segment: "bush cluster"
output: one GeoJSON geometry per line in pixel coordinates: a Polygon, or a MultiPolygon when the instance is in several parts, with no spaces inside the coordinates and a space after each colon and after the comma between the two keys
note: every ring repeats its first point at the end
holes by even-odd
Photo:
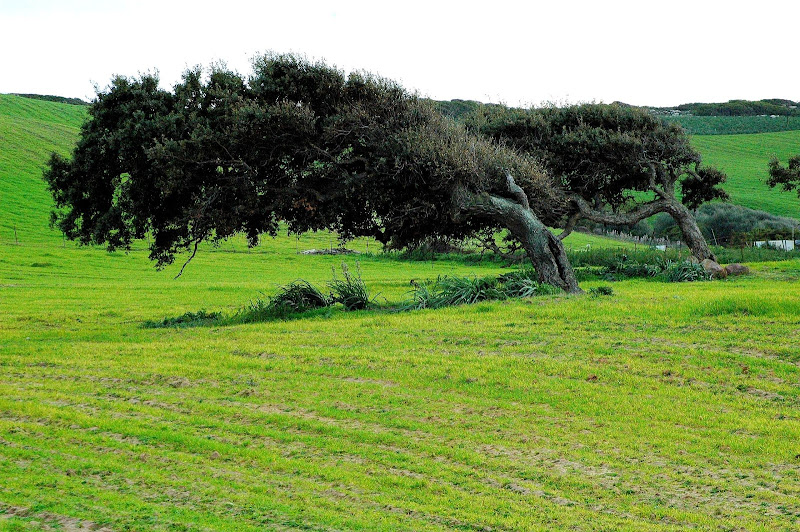
{"type": "MultiPolygon", "coordinates": [[[[755,240],[773,240],[791,238],[794,229],[795,235],[800,235],[800,228],[797,221],[791,218],[782,217],[763,211],[755,210],[727,203],[708,203],[699,207],[695,214],[698,225],[709,243],[723,245],[734,245],[755,240]]],[[[680,232],[673,219],[668,215],[660,214],[654,219],[653,236],[677,239],[680,232]]]]}
{"type": "Polygon", "coordinates": [[[414,281],[410,300],[401,305],[400,310],[406,310],[436,308],[466,304],[470,304],[490,300],[499,300],[558,294],[561,290],[549,284],[539,283],[536,279],[536,272],[532,269],[522,269],[495,277],[461,277],[441,276],[434,280],[419,283],[414,281]]]}
{"type": "Polygon", "coordinates": [[[622,278],[657,278],[667,282],[686,282],[711,280],[710,276],[700,264],[682,260],[674,260],[662,257],[656,257],[652,262],[642,263],[635,260],[629,260],[623,255],[617,262],[603,268],[599,273],[602,278],[613,281],[622,278]]]}

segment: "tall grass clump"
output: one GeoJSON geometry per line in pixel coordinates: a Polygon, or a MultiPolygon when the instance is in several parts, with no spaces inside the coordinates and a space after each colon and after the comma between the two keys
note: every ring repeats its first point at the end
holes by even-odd
{"type": "Polygon", "coordinates": [[[345,262],[341,266],[343,278],[337,277],[335,269],[332,269],[333,279],[328,283],[332,293],[332,301],[343,305],[344,309],[348,311],[357,310],[363,310],[377,306],[375,301],[377,295],[372,297],[361,276],[360,265],[356,262],[356,274],[351,274],[345,262]]]}
{"type": "Polygon", "coordinates": [[[487,300],[505,299],[505,294],[499,285],[497,278],[487,277],[462,277],[440,276],[435,281],[412,282],[413,288],[411,292],[411,299],[401,306],[401,310],[433,309],[466,304],[471,304],[487,300]]]}
{"type": "Polygon", "coordinates": [[[270,305],[284,309],[289,312],[297,313],[304,312],[308,310],[331,306],[331,299],[305,280],[298,280],[279,288],[278,292],[270,298],[270,305]]]}
{"type": "Polygon", "coordinates": [[[523,268],[518,270],[501,275],[498,279],[502,286],[506,297],[513,298],[525,298],[543,295],[554,295],[561,292],[560,288],[544,283],[538,282],[535,269],[529,268],[523,268]]]}
{"type": "Polygon", "coordinates": [[[663,273],[664,280],[667,282],[680,282],[711,281],[711,276],[704,268],[701,264],[684,261],[682,262],[672,263],[667,265],[663,273]]]}
{"type": "Polygon", "coordinates": [[[602,269],[599,274],[604,280],[614,281],[621,278],[657,278],[666,282],[686,282],[711,280],[711,278],[702,265],[688,261],[666,259],[662,257],[655,257],[651,263],[641,263],[637,261],[620,260],[602,269]]]}
{"type": "Polygon", "coordinates": [[[544,295],[553,295],[562,292],[559,288],[548,284],[540,283],[536,280],[536,272],[532,269],[522,269],[495,277],[478,277],[474,276],[464,277],[440,276],[436,280],[421,282],[412,282],[413,287],[410,299],[400,306],[400,310],[407,310],[430,309],[469,304],[492,300],[502,300],[512,298],[525,298],[544,295]]]}
{"type": "Polygon", "coordinates": [[[305,280],[298,280],[279,288],[275,295],[267,297],[258,297],[236,313],[231,319],[231,323],[254,323],[282,319],[313,310],[332,306],[332,299],[305,280]]]}

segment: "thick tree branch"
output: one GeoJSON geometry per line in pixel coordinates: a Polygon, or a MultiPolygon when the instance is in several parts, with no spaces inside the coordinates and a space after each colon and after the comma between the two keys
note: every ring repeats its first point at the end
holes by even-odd
{"type": "Polygon", "coordinates": [[[563,241],[567,236],[569,236],[574,229],[577,223],[582,217],[582,214],[579,210],[571,215],[568,219],[566,224],[563,230],[557,237],[558,239],[563,241]]]}
{"type": "Polygon", "coordinates": [[[670,197],[667,193],[666,190],[657,184],[657,179],[661,177],[660,173],[653,162],[648,162],[648,167],[650,168],[649,177],[649,189],[656,193],[660,198],[666,199],[670,197]]]}
{"type": "Polygon", "coordinates": [[[666,199],[655,200],[639,206],[636,210],[624,213],[615,213],[594,209],[581,197],[577,195],[573,195],[570,199],[578,206],[579,212],[582,217],[594,222],[612,225],[633,225],[642,220],[661,212],[669,212],[670,208],[670,202],[666,199]]]}
{"type": "Polygon", "coordinates": [[[513,177],[509,171],[505,169],[506,180],[509,192],[511,193],[513,197],[523,208],[527,209],[531,208],[529,202],[527,195],[521,187],[517,185],[513,177]]]}

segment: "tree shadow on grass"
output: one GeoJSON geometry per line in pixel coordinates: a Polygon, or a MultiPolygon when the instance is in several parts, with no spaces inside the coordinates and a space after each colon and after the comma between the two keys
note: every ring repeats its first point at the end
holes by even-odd
{"type": "Polygon", "coordinates": [[[209,312],[205,310],[200,310],[196,312],[187,312],[181,315],[173,317],[166,317],[161,320],[147,320],[141,323],[141,327],[147,329],[175,329],[199,327],[219,327],[240,325],[254,323],[260,323],[282,321],[289,321],[312,318],[327,318],[338,312],[343,312],[343,310],[327,307],[300,312],[253,312],[249,309],[243,309],[232,315],[226,315],[220,312],[209,312]]]}

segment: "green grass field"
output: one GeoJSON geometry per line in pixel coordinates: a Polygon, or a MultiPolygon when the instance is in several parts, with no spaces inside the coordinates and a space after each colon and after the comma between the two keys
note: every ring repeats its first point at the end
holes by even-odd
{"type": "MultiPolygon", "coordinates": [[[[727,281],[675,284],[638,280],[613,283],[613,297],[551,296],[429,311],[329,313],[299,319],[247,325],[148,329],[142,323],[200,310],[231,312],[299,277],[322,284],[343,258],[299,255],[295,251],[336,245],[330,234],[280,237],[248,251],[239,239],[201,252],[177,281],[178,264],[156,272],[141,248],[127,254],[73,246],[47,230],[48,199],[38,173],[49,149],[69,150],[79,119],[31,99],[30,143],[2,116],[0,186],[0,530],[97,529],[150,530],[798,530],[800,520],[800,261],[753,264],[755,274],[727,281]],[[24,236],[18,245],[6,233],[14,223],[24,236]],[[6,154],[7,139],[16,139],[15,157],[6,154]]],[[[492,262],[404,261],[373,254],[359,258],[364,280],[386,305],[407,298],[410,281],[445,275],[494,275],[508,270],[492,262]]],[[[572,246],[618,245],[583,235],[571,235],[572,246]]],[[[373,252],[375,244],[361,239],[348,247],[373,252]]]]}
{"type": "Polygon", "coordinates": [[[762,210],[779,215],[800,218],[800,200],[796,193],[772,189],[765,185],[768,175],[768,163],[771,156],[776,155],[784,165],[789,157],[800,153],[800,131],[745,135],[722,135],[694,136],[691,143],[703,154],[703,162],[717,166],[728,174],[728,180],[724,187],[731,197],[731,202],[740,205],[754,209],[762,210]]]}

